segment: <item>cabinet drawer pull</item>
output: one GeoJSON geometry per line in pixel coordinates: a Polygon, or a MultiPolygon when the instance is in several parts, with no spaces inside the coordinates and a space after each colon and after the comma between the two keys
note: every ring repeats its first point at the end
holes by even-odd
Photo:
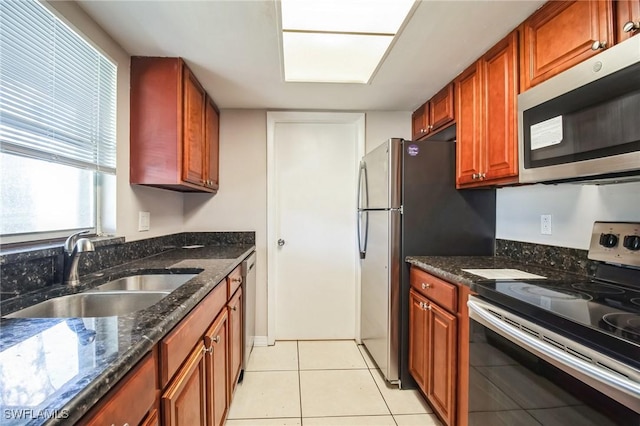
{"type": "Polygon", "coordinates": [[[628,33],[640,29],[640,22],[627,21],[623,26],[623,31],[628,33]]]}
{"type": "Polygon", "coordinates": [[[231,308],[233,311],[237,311],[237,305],[236,305],[231,308]]]}
{"type": "Polygon", "coordinates": [[[218,335],[216,336],[211,340],[215,343],[219,343],[220,341],[220,336],[218,335]]]}
{"type": "Polygon", "coordinates": [[[213,349],[214,350],[212,346],[209,346],[211,347],[205,349],[205,353],[209,353],[209,354],[213,353],[213,349]]]}
{"type": "Polygon", "coordinates": [[[242,283],[242,279],[241,277],[239,278],[232,278],[231,282],[232,281],[233,282],[242,283]]]}
{"type": "Polygon", "coordinates": [[[427,289],[431,288],[431,284],[426,283],[422,283],[422,289],[427,289]]]}
{"type": "Polygon", "coordinates": [[[479,174],[473,173],[472,175],[472,179],[474,179],[474,180],[479,178],[479,174]]]}
{"type": "Polygon", "coordinates": [[[431,305],[429,304],[425,304],[425,309],[427,310],[431,310],[431,305]]]}
{"type": "Polygon", "coordinates": [[[591,47],[592,50],[595,51],[602,49],[605,49],[607,44],[606,41],[602,41],[596,40],[598,41],[594,41],[591,47]]]}

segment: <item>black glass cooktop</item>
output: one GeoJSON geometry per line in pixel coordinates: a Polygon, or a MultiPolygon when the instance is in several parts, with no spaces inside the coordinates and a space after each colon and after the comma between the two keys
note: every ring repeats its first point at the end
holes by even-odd
{"type": "Polygon", "coordinates": [[[559,332],[566,334],[591,346],[595,346],[619,358],[632,359],[632,363],[640,365],[640,289],[633,288],[596,281],[567,282],[543,280],[492,280],[478,282],[477,293],[482,296],[501,305],[517,314],[524,315],[537,322],[542,322],[559,332]]]}

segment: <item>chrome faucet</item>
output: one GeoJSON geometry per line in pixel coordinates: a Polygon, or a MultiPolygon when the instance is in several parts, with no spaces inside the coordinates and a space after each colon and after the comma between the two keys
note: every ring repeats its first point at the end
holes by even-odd
{"type": "Polygon", "coordinates": [[[68,237],[64,245],[64,261],[63,284],[74,286],[78,285],[79,281],[78,276],[78,272],[79,254],[96,250],[93,244],[88,238],[78,238],[82,235],[87,234],[91,231],[80,231],[68,237]]]}

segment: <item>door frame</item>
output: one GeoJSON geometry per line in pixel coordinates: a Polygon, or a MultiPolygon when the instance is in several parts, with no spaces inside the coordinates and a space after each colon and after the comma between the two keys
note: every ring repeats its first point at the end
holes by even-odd
{"type": "MultiPolygon", "coordinates": [[[[278,238],[276,234],[277,220],[275,181],[275,132],[277,123],[342,124],[353,124],[356,130],[357,162],[365,154],[365,113],[312,112],[282,111],[275,112],[267,111],[267,257],[267,317],[268,321],[267,334],[267,345],[274,345],[276,333],[276,314],[277,308],[276,287],[275,283],[277,278],[276,255],[275,247],[278,238]]],[[[356,334],[359,334],[360,322],[359,290],[360,280],[360,269],[358,264],[355,277],[356,287],[356,334]]],[[[357,188],[354,188],[354,200],[357,196],[357,188]]],[[[354,232],[354,242],[357,237],[354,232]]]]}

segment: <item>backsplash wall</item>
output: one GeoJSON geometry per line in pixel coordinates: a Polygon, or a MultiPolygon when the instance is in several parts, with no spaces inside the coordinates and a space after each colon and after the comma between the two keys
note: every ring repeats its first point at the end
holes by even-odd
{"type": "Polygon", "coordinates": [[[604,185],[583,185],[579,184],[533,185],[517,187],[501,188],[497,190],[496,227],[496,239],[510,240],[586,250],[589,246],[594,221],[625,221],[640,222],[640,182],[631,183],[604,185]],[[552,235],[542,235],[540,231],[540,216],[544,214],[552,214],[552,235]]]}
{"type": "MultiPolygon", "coordinates": [[[[125,243],[123,238],[119,238],[95,242],[96,252],[85,253],[81,255],[78,269],[80,277],[100,270],[123,264],[182,246],[200,244],[209,246],[218,245],[255,245],[255,232],[187,232],[134,241],[125,243]]],[[[0,300],[26,293],[39,290],[46,286],[62,283],[63,255],[63,246],[57,246],[35,250],[4,253],[0,256],[0,300]]]]}

